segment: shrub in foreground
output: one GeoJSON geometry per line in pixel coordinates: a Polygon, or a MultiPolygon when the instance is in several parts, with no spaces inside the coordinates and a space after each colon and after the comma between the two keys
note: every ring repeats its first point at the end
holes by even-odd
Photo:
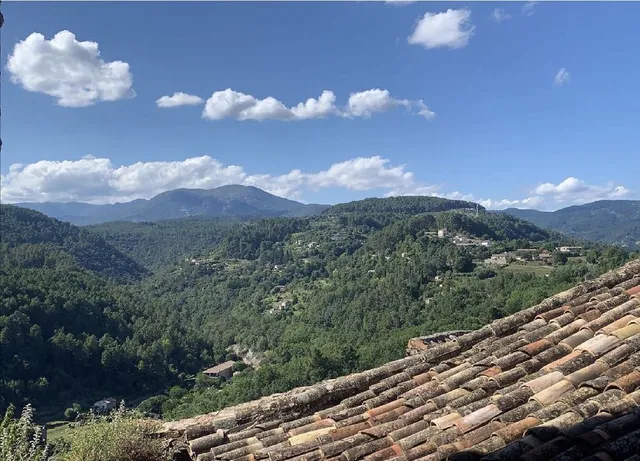
{"type": "Polygon", "coordinates": [[[29,405],[25,406],[19,419],[14,419],[15,409],[14,405],[10,405],[0,425],[0,460],[5,461],[47,461],[50,457],[50,451],[44,442],[42,428],[33,423],[33,408],[29,405]]]}
{"type": "Polygon", "coordinates": [[[156,422],[141,421],[136,413],[128,411],[122,406],[109,416],[92,416],[85,422],[79,425],[65,437],[65,447],[59,455],[55,457],[55,461],[163,461],[167,458],[163,454],[162,442],[153,437],[156,422]]]}

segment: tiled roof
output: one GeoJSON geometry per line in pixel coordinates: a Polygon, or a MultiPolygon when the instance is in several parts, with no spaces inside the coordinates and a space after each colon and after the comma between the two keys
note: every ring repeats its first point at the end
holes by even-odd
{"type": "Polygon", "coordinates": [[[202,373],[207,374],[212,374],[219,373],[222,371],[232,368],[235,362],[233,361],[227,361],[220,364],[214,366],[203,371],[202,373]]]}
{"type": "Polygon", "coordinates": [[[422,352],[373,369],[268,397],[195,418],[164,424],[167,433],[186,438],[191,457],[198,460],[276,461],[359,460],[432,461],[450,459],[481,460],[639,460],[640,446],[640,260],[636,260],[595,280],[588,281],[522,311],[476,330],[431,346],[422,352]]]}

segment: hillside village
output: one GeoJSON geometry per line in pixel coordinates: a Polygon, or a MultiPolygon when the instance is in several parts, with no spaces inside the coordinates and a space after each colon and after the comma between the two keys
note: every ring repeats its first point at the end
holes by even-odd
{"type": "MultiPolygon", "coordinates": [[[[489,257],[472,260],[477,269],[502,270],[549,276],[554,266],[565,264],[569,261],[583,262],[585,253],[582,246],[566,245],[551,247],[544,242],[540,243],[530,242],[532,247],[492,253],[492,249],[502,246],[502,242],[489,237],[481,238],[467,232],[449,231],[446,227],[431,231],[428,228],[419,233],[429,241],[450,244],[464,251],[478,249],[489,257]]],[[[318,258],[338,243],[348,243],[355,250],[362,247],[366,239],[365,235],[354,233],[338,226],[335,219],[320,218],[312,220],[310,228],[317,231],[292,233],[281,241],[273,242],[273,251],[285,256],[281,264],[276,264],[271,260],[263,260],[264,268],[285,281],[287,272],[300,263],[303,267],[317,265],[318,258]]],[[[269,316],[286,315],[300,315],[304,309],[307,287],[294,283],[278,283],[271,288],[267,296],[260,301],[258,307],[263,314],[269,316]]],[[[233,258],[224,260],[217,256],[202,258],[193,258],[187,262],[196,267],[206,266],[206,271],[239,273],[251,264],[250,260],[233,258]]],[[[384,254],[384,261],[389,262],[395,257],[410,263],[412,259],[409,252],[383,254],[368,251],[370,261],[376,261],[384,254]]],[[[445,273],[440,273],[432,278],[438,288],[444,289],[445,273]]],[[[468,208],[457,213],[468,216],[473,220],[479,219],[478,213],[468,208]]],[[[423,298],[425,306],[430,306],[434,298],[432,293],[423,298]]],[[[252,363],[239,356],[245,364],[255,369],[261,362],[252,363]]],[[[451,277],[469,277],[471,273],[451,273],[451,277]]],[[[374,278],[377,270],[372,268],[364,272],[374,278]]],[[[224,379],[229,380],[240,373],[236,372],[229,373],[224,379]]],[[[228,361],[223,364],[231,371],[234,361],[228,361]]],[[[202,373],[212,376],[218,376],[207,368],[202,373]]],[[[453,289],[449,283],[447,290],[453,289]]],[[[247,350],[252,355],[255,351],[247,350]]]]}

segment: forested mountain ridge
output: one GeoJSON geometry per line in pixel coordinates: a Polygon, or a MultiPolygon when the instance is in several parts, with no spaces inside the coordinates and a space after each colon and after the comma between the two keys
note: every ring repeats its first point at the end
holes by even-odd
{"type": "Polygon", "coordinates": [[[479,327],[491,320],[512,313],[580,280],[594,276],[625,261],[629,255],[623,250],[601,246],[589,247],[594,264],[570,263],[556,268],[546,277],[478,266],[476,262],[495,251],[522,248],[532,244],[549,248],[574,243],[561,235],[544,231],[531,224],[507,215],[451,211],[430,213],[394,219],[388,224],[384,213],[333,216],[329,214],[302,220],[270,219],[234,228],[212,254],[202,262],[162,276],[155,281],[155,296],[162,298],[178,297],[187,305],[196,305],[201,298],[208,300],[210,316],[199,315],[184,320],[199,325],[224,360],[230,357],[225,351],[229,346],[240,345],[264,356],[260,368],[242,373],[227,384],[201,379],[191,392],[155,397],[143,406],[171,417],[181,417],[216,410],[225,406],[370,367],[402,356],[408,338],[436,331],[479,327]],[[445,228],[471,236],[495,238],[493,249],[482,247],[458,247],[449,240],[434,237],[435,230],[445,228]]]}
{"type": "Polygon", "coordinates": [[[101,275],[129,281],[139,279],[147,274],[146,270],[132,259],[110,245],[97,235],[67,223],[62,222],[35,211],[10,205],[0,205],[0,242],[2,254],[7,264],[11,263],[28,267],[40,267],[66,260],[101,275]]]}
{"type": "Polygon", "coordinates": [[[129,202],[100,205],[75,202],[65,203],[56,202],[34,203],[18,203],[17,206],[34,209],[55,218],[79,225],[84,225],[115,221],[154,221],[198,216],[207,217],[253,217],[257,218],[281,216],[290,216],[294,217],[318,214],[329,207],[322,205],[309,205],[279,197],[252,186],[230,185],[211,189],[177,189],[161,193],[148,200],[140,199],[129,202]]]}
{"type": "MultiPolygon", "coordinates": [[[[231,229],[241,229],[243,225],[257,218],[244,216],[216,218],[198,217],[165,220],[154,222],[137,222],[119,221],[86,226],[86,230],[97,234],[106,241],[144,266],[155,271],[186,257],[193,258],[201,257],[216,246],[231,229]]],[[[373,222],[377,229],[399,219],[426,212],[437,212],[457,209],[462,210],[475,209],[475,203],[419,196],[410,197],[379,199],[369,199],[339,204],[325,211],[324,215],[340,220],[342,224],[350,227],[373,222]]],[[[287,232],[287,225],[297,226],[301,229],[309,221],[302,220],[276,221],[290,223],[276,232],[287,232]]],[[[262,235],[267,242],[280,237],[272,235],[262,235]]],[[[273,232],[277,227],[269,227],[273,232]]]]}
{"type": "Polygon", "coordinates": [[[348,213],[388,213],[404,215],[412,215],[429,212],[447,211],[457,209],[464,209],[474,211],[485,211],[485,208],[475,203],[467,201],[446,199],[437,197],[421,196],[398,196],[400,197],[376,198],[370,198],[349,202],[336,204],[326,211],[327,214],[340,215],[344,215],[348,213]]]}
{"type": "Polygon", "coordinates": [[[510,208],[503,212],[532,222],[540,227],[552,229],[578,238],[622,245],[631,249],[640,249],[640,201],[626,200],[605,200],[569,207],[552,212],[510,208]]]}
{"type": "Polygon", "coordinates": [[[138,222],[118,221],[86,226],[84,229],[99,236],[110,244],[150,270],[157,271],[186,258],[196,258],[209,251],[219,244],[230,229],[245,222],[245,218],[201,218],[197,217],[151,222],[138,222]]]}
{"type": "MultiPolygon", "coordinates": [[[[155,274],[131,285],[120,285],[80,266],[64,264],[63,251],[49,264],[27,266],[13,262],[2,265],[0,306],[0,407],[8,403],[45,402],[63,408],[79,401],[84,405],[104,395],[132,398],[158,393],[141,407],[171,417],[192,415],[368,367],[402,356],[408,338],[444,329],[472,328],[515,311],[565,287],[624,262],[630,256],[625,251],[601,245],[588,246],[588,262],[573,261],[548,270],[549,277],[485,267],[479,262],[492,253],[532,246],[550,248],[573,241],[506,214],[492,214],[461,203],[426,197],[350,203],[342,214],[330,210],[318,216],[299,218],[271,218],[258,221],[225,223],[222,231],[208,220],[150,224],[123,223],[76,229],[78,239],[86,232],[108,233],[110,241],[119,241],[123,251],[157,266],[155,274]],[[244,370],[229,383],[196,375],[198,371],[229,359],[238,360],[237,350],[248,350],[261,360],[260,368],[244,370]],[[450,237],[438,238],[437,231],[444,228],[450,233],[491,240],[493,246],[457,246],[450,237]],[[151,254],[152,246],[163,244],[180,256],[169,264],[158,264],[151,254]],[[136,254],[137,242],[147,238],[140,228],[154,229],[142,252],[136,254]],[[192,257],[185,257],[190,235],[203,236],[194,244],[192,257]],[[196,222],[203,227],[191,234],[180,226],[196,222]]],[[[33,229],[44,229],[36,238],[47,241],[47,227],[33,224],[33,229]]],[[[44,217],[36,212],[21,210],[37,222],[44,217]]],[[[169,262],[172,251],[161,255],[169,262]]]]}

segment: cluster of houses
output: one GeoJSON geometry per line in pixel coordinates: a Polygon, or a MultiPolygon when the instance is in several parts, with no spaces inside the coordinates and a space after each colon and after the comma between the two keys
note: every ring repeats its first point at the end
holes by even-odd
{"type": "MultiPolygon", "coordinates": [[[[490,265],[504,266],[516,261],[539,261],[546,264],[550,264],[552,261],[552,253],[545,249],[529,248],[531,249],[519,249],[515,251],[505,252],[497,254],[492,254],[490,258],[485,259],[483,263],[490,265]]],[[[579,253],[582,249],[582,247],[576,246],[563,246],[555,249],[562,253],[579,253]]]]}
{"type": "Polygon", "coordinates": [[[484,260],[484,264],[503,266],[515,261],[528,261],[537,260],[546,263],[551,261],[552,254],[546,250],[534,249],[517,249],[519,250],[496,254],[492,254],[491,257],[484,260]]]}
{"type": "Polygon", "coordinates": [[[474,238],[470,238],[465,236],[459,235],[455,235],[452,240],[455,245],[463,247],[470,246],[482,246],[487,247],[491,246],[491,241],[474,238]]]}
{"type": "Polygon", "coordinates": [[[451,238],[452,242],[457,246],[463,247],[476,246],[483,246],[487,247],[491,246],[492,242],[488,240],[478,239],[479,238],[470,237],[460,234],[450,236],[446,228],[437,230],[437,232],[427,232],[427,234],[434,237],[436,236],[440,239],[451,238]]]}
{"type": "Polygon", "coordinates": [[[202,264],[209,264],[217,262],[218,261],[214,258],[201,258],[199,259],[193,258],[190,260],[190,264],[198,266],[202,264]]]}

